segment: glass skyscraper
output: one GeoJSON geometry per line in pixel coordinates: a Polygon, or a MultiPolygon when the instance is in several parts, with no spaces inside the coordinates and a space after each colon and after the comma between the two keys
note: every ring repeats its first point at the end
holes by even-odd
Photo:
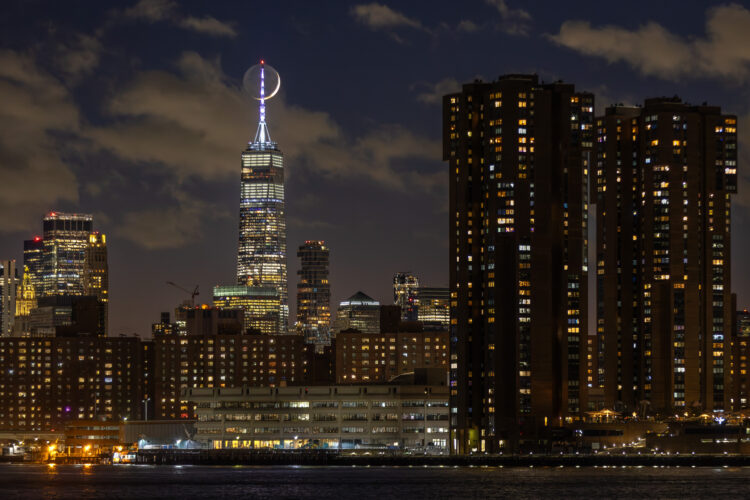
{"type": "Polygon", "coordinates": [[[43,219],[43,231],[44,229],[42,264],[43,296],[70,295],[82,295],[84,291],[84,267],[86,252],[89,245],[89,237],[92,232],[92,216],[85,214],[72,214],[56,212],[51,212],[43,219]]]}
{"type": "Polygon", "coordinates": [[[297,332],[305,336],[305,341],[309,343],[330,344],[330,326],[331,320],[330,301],[329,266],[329,250],[324,241],[306,241],[298,250],[297,255],[300,259],[300,268],[297,273],[299,277],[297,288],[297,332]]]}
{"type": "Polygon", "coordinates": [[[264,67],[261,61],[261,81],[260,116],[258,128],[255,138],[241,155],[242,165],[238,263],[237,272],[238,284],[254,287],[275,287],[278,291],[281,315],[279,333],[286,333],[288,322],[288,304],[284,186],[283,156],[276,143],[271,140],[265,120],[264,75],[264,67]]]}

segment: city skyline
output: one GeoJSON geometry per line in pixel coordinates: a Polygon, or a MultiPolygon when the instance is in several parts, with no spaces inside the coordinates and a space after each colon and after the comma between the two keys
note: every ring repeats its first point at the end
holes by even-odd
{"type": "MultiPolygon", "coordinates": [[[[225,5],[208,8],[195,3],[148,12],[133,1],[93,8],[79,21],[57,7],[46,9],[46,21],[60,21],[54,34],[20,6],[12,7],[6,19],[3,61],[32,69],[40,79],[26,82],[4,72],[2,92],[23,105],[28,89],[46,90],[61,121],[48,126],[93,142],[97,150],[76,158],[61,158],[58,182],[10,208],[3,206],[2,214],[13,221],[3,225],[2,256],[21,262],[21,241],[37,235],[36,222],[48,209],[93,213],[99,230],[108,235],[111,291],[110,330],[114,334],[134,332],[145,336],[160,311],[171,310],[187,297],[164,283],[171,280],[190,288],[200,283],[200,302],[210,303],[212,286],[232,282],[236,201],[236,150],[250,138],[257,115],[253,103],[238,99],[243,70],[264,56],[288,77],[278,102],[268,108],[279,117],[273,136],[290,151],[287,213],[290,219],[288,244],[293,248],[308,239],[325,240],[331,249],[331,300],[334,305],[360,289],[384,303],[390,303],[391,285],[387,277],[400,269],[411,269],[428,285],[447,286],[445,227],[447,183],[439,152],[439,105],[434,99],[479,75],[488,82],[507,72],[537,72],[545,82],[561,78],[597,95],[597,106],[618,102],[640,103],[647,97],[678,94],[687,102],[708,101],[742,117],[747,114],[746,97],[736,84],[744,80],[745,62],[735,58],[736,71],[706,63],[702,77],[672,67],[654,54],[651,66],[602,46],[598,51],[579,48],[576,37],[601,35],[607,29],[641,41],[648,35],[638,27],[657,22],[691,52],[688,35],[711,41],[704,25],[721,26],[733,12],[742,19],[744,8],[686,6],[680,15],[691,22],[679,23],[670,7],[653,6],[643,15],[615,6],[602,15],[582,4],[545,18],[538,7],[513,5],[505,15],[488,3],[473,3],[456,21],[444,6],[428,13],[418,7],[382,6],[395,14],[379,24],[371,5],[332,4],[330,25],[302,3],[284,36],[293,43],[274,44],[273,29],[259,23],[251,30],[232,22],[238,14],[225,5]],[[143,137],[163,120],[174,125],[166,148],[158,148],[143,137]],[[181,114],[168,114],[171,106],[185,107],[200,117],[213,104],[223,116],[205,115],[214,132],[181,114]],[[347,27],[333,43],[299,44],[335,25],[347,27]],[[336,64],[358,49],[362,59],[343,77],[336,64]],[[217,20],[214,31],[189,29],[187,20],[217,20]],[[150,52],[151,43],[164,37],[185,42],[150,52]],[[437,61],[468,50],[469,55],[450,68],[437,61]],[[371,238],[361,225],[364,219],[374,221],[374,230],[389,237],[371,238]],[[491,51],[484,42],[501,38],[507,50],[491,51]],[[123,41],[133,31],[143,40],[125,48],[123,41]],[[180,153],[172,160],[165,151],[176,152],[180,143],[195,157],[180,153]],[[24,51],[33,35],[41,41],[33,52],[24,51]],[[171,94],[166,104],[153,99],[160,90],[171,94]],[[371,78],[370,68],[383,70],[388,79],[371,78]],[[232,148],[215,138],[229,130],[232,148]],[[111,9],[120,9],[121,25],[112,21],[111,9]],[[182,140],[209,131],[206,141],[182,140]],[[384,149],[388,153],[366,161],[372,151],[384,149]],[[364,49],[372,43],[386,47],[386,52],[364,49]],[[413,61],[414,53],[427,53],[426,61],[413,61]],[[300,125],[313,139],[300,140],[300,125]],[[20,33],[17,26],[32,26],[27,36],[20,33]],[[387,72],[394,64],[405,68],[403,72],[387,72]],[[325,88],[307,85],[312,77],[325,88]],[[129,202],[119,192],[134,194],[129,202]]],[[[737,278],[747,274],[744,261],[732,266],[739,307],[746,305],[750,287],[737,278]]],[[[737,226],[748,221],[742,177],[733,215],[737,226]]],[[[269,6],[263,18],[283,22],[285,14],[269,6]]],[[[44,130],[38,138],[45,154],[50,154],[50,135],[44,130]]],[[[290,289],[295,289],[296,261],[288,258],[290,289]]],[[[735,250],[748,246],[748,237],[737,232],[735,250]]]]}

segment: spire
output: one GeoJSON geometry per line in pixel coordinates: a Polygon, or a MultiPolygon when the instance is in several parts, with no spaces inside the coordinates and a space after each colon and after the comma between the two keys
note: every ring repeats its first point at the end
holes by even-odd
{"type": "Polygon", "coordinates": [[[259,116],[259,122],[258,127],[254,141],[254,145],[263,147],[267,143],[271,142],[270,134],[266,123],[265,114],[265,73],[264,60],[260,60],[260,93],[259,116]]]}

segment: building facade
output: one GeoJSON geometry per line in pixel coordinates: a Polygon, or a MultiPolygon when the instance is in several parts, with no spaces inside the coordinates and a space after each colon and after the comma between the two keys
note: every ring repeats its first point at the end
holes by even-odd
{"type": "Polygon", "coordinates": [[[443,157],[449,164],[450,194],[451,392],[451,445],[454,452],[513,450],[525,441],[533,441],[545,426],[562,424],[565,420],[576,418],[585,407],[585,363],[581,362],[587,330],[587,247],[588,174],[593,146],[593,94],[576,92],[572,84],[540,84],[536,75],[507,75],[492,83],[476,82],[464,85],[461,92],[443,97],[443,157]]]}
{"type": "Polygon", "coordinates": [[[278,291],[281,322],[279,333],[286,333],[288,329],[288,294],[286,250],[286,229],[283,156],[277,144],[271,140],[265,119],[264,84],[264,70],[261,69],[261,82],[260,117],[256,137],[241,154],[241,187],[239,241],[237,276],[238,284],[254,287],[275,287],[278,291]]]}
{"type": "Polygon", "coordinates": [[[43,241],[42,266],[43,296],[70,295],[82,295],[84,288],[85,258],[93,223],[93,216],[85,214],[72,214],[57,212],[51,212],[43,218],[43,241]]]}
{"type": "Polygon", "coordinates": [[[729,371],[732,315],[730,269],[730,197],[737,189],[737,119],[712,106],[691,106],[675,98],[648,99],[642,107],[611,107],[597,122],[597,154],[595,191],[597,219],[597,331],[605,404],[632,411],[646,404],[653,413],[693,408],[709,411],[730,408],[729,371]]]}
{"type": "Polygon", "coordinates": [[[447,452],[448,428],[448,392],[446,386],[404,385],[373,385],[369,386],[326,386],[267,388],[236,387],[223,389],[186,389],[183,397],[197,408],[196,434],[194,439],[208,447],[216,449],[237,448],[281,448],[285,449],[306,448],[355,449],[360,448],[414,450],[433,449],[439,452],[447,452]]]}
{"type": "Polygon", "coordinates": [[[93,337],[59,338],[0,338],[0,410],[0,430],[29,431],[62,431],[66,422],[83,419],[97,419],[116,420],[141,418],[143,366],[139,339],[135,337],[101,338],[93,337]]]}
{"type": "Polygon", "coordinates": [[[417,276],[409,272],[399,272],[394,275],[393,282],[393,294],[394,304],[400,306],[402,311],[401,318],[404,321],[418,321],[418,303],[419,281],[417,276]]]}
{"type": "Polygon", "coordinates": [[[423,326],[424,330],[448,331],[450,326],[450,290],[447,288],[429,287],[420,287],[418,290],[417,299],[418,303],[417,308],[417,319],[423,326]]]}
{"type": "Polygon", "coordinates": [[[374,334],[343,331],[337,335],[335,343],[336,358],[335,363],[337,384],[366,383],[387,383],[394,377],[423,368],[441,368],[447,371],[449,364],[449,337],[447,331],[382,333],[374,334]]]}
{"type": "Polygon", "coordinates": [[[38,297],[44,293],[43,255],[44,249],[44,242],[41,236],[37,236],[32,239],[24,241],[24,252],[23,256],[24,268],[28,268],[29,275],[31,283],[34,288],[35,294],[38,297]]]}
{"type": "Polygon", "coordinates": [[[380,303],[360,291],[340,303],[334,324],[334,335],[338,335],[339,332],[352,329],[364,333],[380,333],[381,329],[381,308],[380,303]]]}
{"type": "Polygon", "coordinates": [[[84,258],[83,295],[96,297],[100,303],[102,315],[100,321],[104,328],[105,336],[108,330],[109,283],[108,274],[108,259],[106,239],[106,235],[98,232],[92,232],[89,236],[84,258]]]}
{"type": "Polygon", "coordinates": [[[305,342],[319,344],[330,344],[331,336],[331,320],[329,270],[329,250],[323,241],[306,241],[298,250],[297,255],[300,259],[300,268],[297,273],[299,278],[297,289],[297,332],[305,337],[305,342]]]}
{"type": "Polygon", "coordinates": [[[17,292],[19,283],[18,274],[15,260],[8,260],[4,261],[0,261],[0,336],[11,336],[13,332],[16,309],[17,292]]]}
{"type": "Polygon", "coordinates": [[[241,309],[244,314],[244,331],[251,330],[265,334],[275,334],[280,332],[283,326],[283,322],[281,310],[281,303],[277,287],[253,287],[245,285],[233,285],[231,286],[215,286],[213,293],[213,306],[223,309],[241,309]]]}

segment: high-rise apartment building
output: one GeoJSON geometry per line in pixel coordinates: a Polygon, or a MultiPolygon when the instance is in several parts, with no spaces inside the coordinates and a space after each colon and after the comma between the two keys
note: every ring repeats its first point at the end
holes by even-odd
{"type": "Polygon", "coordinates": [[[106,235],[96,232],[92,232],[89,236],[88,244],[85,251],[84,262],[84,287],[83,294],[89,296],[93,296],[97,298],[101,305],[102,317],[99,322],[104,326],[105,336],[108,329],[108,306],[109,300],[108,261],[107,252],[106,235]]]}
{"type": "Polygon", "coordinates": [[[409,272],[399,272],[394,275],[393,282],[393,292],[394,304],[399,305],[402,312],[401,319],[405,321],[418,321],[418,315],[417,309],[418,301],[419,281],[417,276],[409,272]]]}
{"type": "Polygon", "coordinates": [[[447,288],[429,287],[419,287],[417,294],[417,320],[422,323],[424,330],[443,331],[448,331],[450,323],[450,290],[447,288]]]}
{"type": "Polygon", "coordinates": [[[561,83],[540,84],[536,75],[507,75],[490,84],[479,81],[464,85],[461,92],[443,97],[443,134],[444,158],[449,164],[450,194],[451,396],[451,450],[460,454],[474,450],[490,452],[521,447],[528,441],[539,440],[546,426],[557,426],[585,411],[585,362],[587,322],[587,245],[588,173],[593,147],[593,94],[576,92],[573,85],[561,83]]]}
{"type": "Polygon", "coordinates": [[[89,242],[89,237],[92,232],[92,216],[83,214],[72,214],[57,212],[49,212],[43,220],[42,285],[42,296],[71,295],[82,295],[84,290],[84,267],[86,252],[89,242]]]}
{"type": "Polygon", "coordinates": [[[346,330],[356,330],[362,333],[380,333],[381,329],[381,306],[379,302],[360,291],[345,300],[341,302],[338,308],[335,322],[334,323],[334,336],[340,332],[346,330]]]}
{"type": "Polygon", "coordinates": [[[17,290],[19,282],[15,259],[14,260],[0,261],[0,336],[9,336],[13,334],[14,321],[16,310],[17,290]]]}
{"type": "Polygon", "coordinates": [[[656,412],[690,408],[710,410],[729,408],[729,372],[732,311],[730,277],[730,195],[737,190],[737,117],[723,114],[718,106],[691,106],[675,98],[647,99],[643,107],[610,107],[597,122],[598,154],[592,194],[596,194],[597,230],[597,331],[605,405],[634,410],[644,403],[656,412]]]}
{"type": "Polygon", "coordinates": [[[288,326],[288,303],[286,245],[286,222],[285,213],[283,156],[277,144],[271,140],[265,119],[264,80],[264,66],[261,62],[261,81],[260,116],[258,128],[255,138],[241,155],[242,165],[238,263],[237,272],[238,284],[254,287],[273,287],[278,290],[282,322],[279,333],[286,333],[288,326]]]}
{"type": "Polygon", "coordinates": [[[297,289],[297,331],[304,336],[306,343],[325,344],[330,343],[331,333],[330,291],[329,276],[329,250],[324,241],[306,241],[298,250],[297,255],[300,259],[300,268],[297,273],[299,278],[297,289]]]}

